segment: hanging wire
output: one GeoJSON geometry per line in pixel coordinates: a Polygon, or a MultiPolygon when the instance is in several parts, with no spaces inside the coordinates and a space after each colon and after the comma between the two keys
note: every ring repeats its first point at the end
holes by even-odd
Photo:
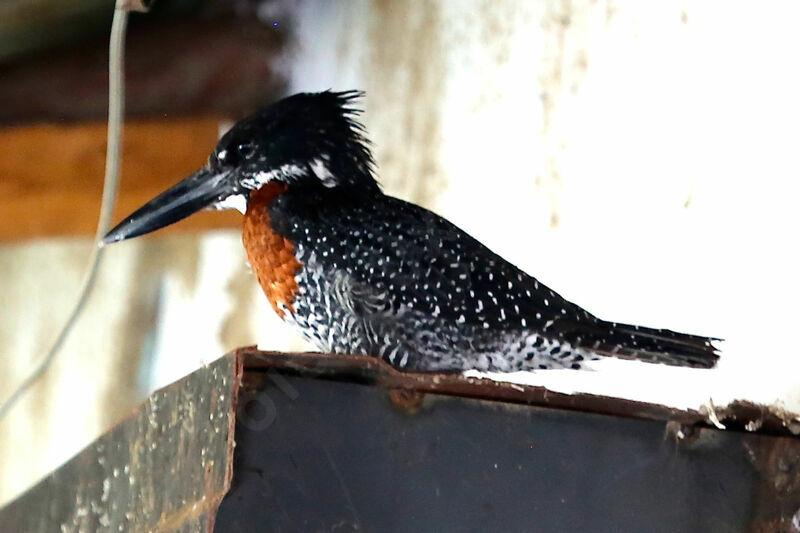
{"type": "Polygon", "coordinates": [[[111,29],[109,48],[109,100],[107,145],[104,184],[100,213],[94,241],[95,245],[92,250],[76,304],[45,357],[39,363],[34,370],[15,390],[12,394],[0,407],[0,419],[1,421],[16,403],[38,380],[52,363],[81,314],[94,287],[104,251],[101,245],[102,237],[108,232],[116,200],[120,160],[120,149],[122,138],[122,123],[124,112],[124,46],[129,10],[146,11],[151,2],[143,0],[116,0],[111,29]]]}

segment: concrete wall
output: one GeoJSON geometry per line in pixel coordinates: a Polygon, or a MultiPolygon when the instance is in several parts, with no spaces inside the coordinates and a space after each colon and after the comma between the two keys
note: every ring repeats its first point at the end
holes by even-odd
{"type": "MultiPolygon", "coordinates": [[[[297,42],[282,62],[292,90],[361,88],[367,91],[365,120],[373,140],[385,191],[436,210],[574,302],[607,319],[728,338],[718,370],[696,371],[612,361],[599,373],[550,372],[513,378],[565,390],[580,390],[688,407],[740,398],[775,404],[800,413],[800,350],[791,339],[796,325],[800,262],[796,253],[800,165],[796,149],[800,86],[796,71],[798,4],[777,2],[759,5],[724,2],[498,2],[337,2],[265,3],[260,12],[295,33],[297,42]]],[[[80,324],[47,377],[0,426],[0,501],[7,499],[80,449],[149,392],[236,346],[257,343],[265,349],[302,349],[302,342],[271,313],[247,269],[237,233],[220,232],[209,235],[142,239],[110,248],[97,290],[80,324]]],[[[0,347],[1,395],[5,397],[47,347],[75,297],[88,242],[53,240],[0,248],[0,347]]]]}

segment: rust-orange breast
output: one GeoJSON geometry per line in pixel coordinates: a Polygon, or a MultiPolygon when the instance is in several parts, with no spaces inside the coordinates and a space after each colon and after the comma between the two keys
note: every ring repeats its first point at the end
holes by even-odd
{"type": "Polygon", "coordinates": [[[267,208],[273,200],[286,190],[286,184],[272,182],[251,193],[243,226],[243,241],[250,264],[273,309],[284,319],[284,312],[278,305],[282,304],[294,313],[293,301],[298,291],[295,275],[302,265],[295,257],[294,245],[289,240],[278,234],[272,229],[267,208]]]}

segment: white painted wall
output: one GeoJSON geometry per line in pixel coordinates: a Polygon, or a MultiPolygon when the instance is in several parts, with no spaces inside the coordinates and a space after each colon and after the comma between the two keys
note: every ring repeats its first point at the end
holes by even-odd
{"type": "Polygon", "coordinates": [[[774,2],[758,7],[738,2],[466,2],[454,0],[434,3],[351,2],[345,3],[304,2],[299,17],[300,44],[290,69],[294,90],[359,87],[368,90],[366,121],[376,143],[382,179],[389,193],[420,202],[446,216],[500,254],[602,318],[727,338],[726,351],[718,369],[707,372],[609,360],[608,371],[576,376],[571,372],[551,372],[517,378],[563,390],[580,390],[695,408],[712,398],[719,405],[738,398],[776,404],[800,413],[800,349],[786,338],[796,328],[800,262],[794,245],[800,228],[798,138],[800,80],[796,67],[798,3],[774,2]]]}
{"type": "MultiPolygon", "coordinates": [[[[793,341],[800,285],[796,280],[800,163],[797,156],[800,82],[795,69],[800,4],[779,1],[760,5],[732,2],[558,2],[554,1],[330,2],[305,0],[264,6],[261,14],[297,31],[298,43],[282,62],[294,90],[363,88],[368,91],[365,120],[374,142],[385,191],[424,205],[451,219],[497,252],[595,314],[613,320],[728,338],[718,370],[699,371],[614,361],[595,373],[549,372],[516,378],[562,390],[579,390],[687,407],[739,398],[776,404],[800,414],[800,350],[793,341]]],[[[91,306],[47,379],[0,426],[0,501],[8,499],[81,448],[148,393],[235,346],[256,343],[266,349],[301,349],[304,344],[273,315],[247,269],[237,233],[217,232],[206,236],[144,239],[111,247],[91,306]]],[[[61,240],[0,247],[0,340],[3,398],[48,345],[70,306],[81,275],[87,242],[61,240]]]]}

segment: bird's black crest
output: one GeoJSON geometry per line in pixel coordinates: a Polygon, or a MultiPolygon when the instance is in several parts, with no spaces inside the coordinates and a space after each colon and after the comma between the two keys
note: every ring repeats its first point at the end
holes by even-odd
{"type": "Polygon", "coordinates": [[[267,106],[237,123],[220,141],[211,159],[211,165],[223,170],[227,167],[236,169],[245,187],[256,188],[264,181],[264,173],[268,173],[270,179],[296,184],[320,184],[329,188],[335,187],[374,191],[379,188],[374,175],[375,164],[364,127],[356,118],[363,112],[357,105],[364,93],[355,90],[338,92],[330,91],[316,93],[299,93],[267,106]]]}
{"type": "Polygon", "coordinates": [[[365,95],[365,91],[353,90],[334,92],[329,90],[315,95],[322,98],[333,98],[340,114],[346,123],[348,131],[343,133],[350,137],[349,146],[352,152],[354,161],[363,166],[370,179],[375,180],[375,163],[371,149],[371,142],[366,136],[366,130],[363,124],[357,120],[358,116],[363,114],[363,109],[357,106],[365,95]]]}

